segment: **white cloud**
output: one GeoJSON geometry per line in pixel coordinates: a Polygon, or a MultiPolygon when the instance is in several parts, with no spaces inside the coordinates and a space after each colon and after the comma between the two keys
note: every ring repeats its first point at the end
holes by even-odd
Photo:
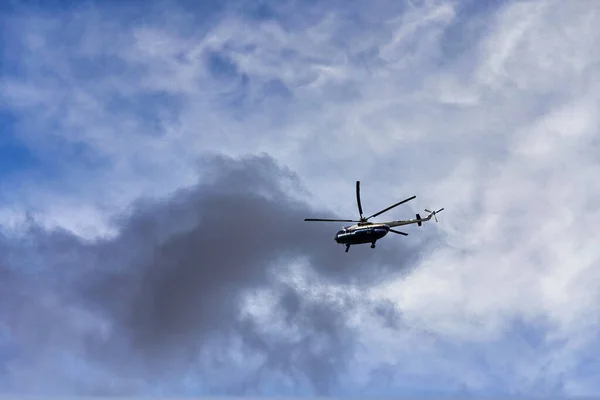
{"type": "MultiPolygon", "coordinates": [[[[455,335],[468,343],[474,340],[492,340],[503,332],[514,317],[523,317],[527,322],[547,317],[555,327],[548,335],[578,343],[577,348],[592,345],[584,333],[597,330],[598,297],[596,267],[600,259],[600,251],[594,244],[594,227],[600,220],[595,203],[599,197],[600,188],[596,182],[597,170],[594,151],[600,126],[596,113],[598,90],[597,84],[581,85],[582,81],[588,81],[599,52],[586,40],[580,41],[575,38],[597,35],[599,31],[590,32],[590,20],[599,18],[598,9],[563,7],[562,3],[526,4],[508,6],[482,44],[481,71],[492,69],[494,80],[477,78],[482,83],[481,92],[488,91],[477,106],[493,109],[506,119],[503,132],[504,154],[497,162],[488,151],[473,155],[474,164],[461,164],[471,173],[444,176],[436,197],[442,199],[451,193],[454,203],[438,228],[448,231],[449,247],[435,251],[407,278],[388,284],[387,292],[397,301],[406,316],[445,337],[455,335]],[[510,102],[520,107],[525,101],[533,103],[543,111],[519,116],[522,121],[511,121],[510,102]],[[569,63],[565,53],[574,55],[587,54],[569,63]],[[562,25],[553,25],[553,18],[562,15],[562,25]],[[556,62],[548,61],[550,56],[559,58],[556,62]]],[[[571,358],[565,367],[567,372],[578,364],[571,354],[580,354],[569,344],[551,361],[552,365],[563,364],[571,358]]],[[[547,354],[536,354],[534,359],[512,361],[521,364],[539,365],[535,358],[545,358],[547,354]]],[[[576,386],[577,376],[566,378],[565,389],[576,386]]],[[[528,387],[526,378],[522,385],[513,386],[522,390],[528,387]]],[[[490,130],[494,135],[500,128],[491,125],[490,130]]],[[[470,146],[469,151],[487,150],[470,146]]],[[[515,380],[523,367],[518,366],[515,380]]],[[[534,375],[547,372],[538,369],[534,375]]],[[[500,356],[495,363],[503,362],[500,356]]]]}
{"type": "MultiPolygon", "coordinates": [[[[433,230],[441,230],[444,241],[425,251],[424,260],[411,274],[383,285],[374,293],[395,300],[412,330],[400,334],[382,329],[364,329],[365,351],[358,356],[366,366],[388,363],[413,380],[433,374],[475,390],[495,388],[504,383],[509,390],[526,391],[545,374],[557,383],[561,372],[575,370],[578,356],[592,345],[589,333],[597,329],[599,248],[594,239],[600,216],[597,156],[600,122],[597,116],[600,9],[591,2],[509,2],[493,14],[474,14],[486,24],[473,46],[458,54],[444,54],[446,28],[457,26],[458,5],[447,3],[416,5],[400,16],[372,11],[365,29],[336,13],[324,13],[318,22],[301,30],[272,21],[260,22],[231,14],[206,31],[200,27],[188,36],[174,23],[122,27],[103,14],[82,14],[73,26],[64,29],[62,16],[54,20],[22,19],[16,29],[28,29],[23,40],[30,57],[22,60],[24,76],[3,76],[0,86],[12,109],[29,117],[19,134],[33,147],[52,156],[58,138],[68,145],[81,141],[108,162],[90,171],[64,167],[62,182],[25,182],[13,196],[46,214],[46,222],[83,233],[88,229],[110,230],[100,222],[141,195],[161,196],[197,180],[196,157],[206,150],[235,155],[265,151],[299,173],[313,193],[315,206],[325,204],[344,216],[355,217],[354,180],[363,180],[363,208],[375,212],[397,199],[416,194],[417,199],[389,216],[412,214],[433,207],[446,207],[439,224],[411,229],[411,242],[433,230]],[[528,321],[549,320],[550,336],[572,339],[574,344],[530,350],[526,360],[506,332],[516,317],[528,321]],[[115,96],[134,100],[151,91],[164,91],[173,97],[156,107],[161,132],[155,135],[137,111],[124,107],[119,114],[105,109],[115,96]],[[204,62],[208,49],[230,58],[249,79],[245,84],[239,76],[214,78],[204,62]],[[95,78],[81,77],[78,67],[82,59],[97,63],[100,56],[112,59],[116,69],[100,68],[95,78]],[[493,349],[477,348],[487,359],[488,374],[456,348],[488,342],[493,349]],[[289,92],[270,97],[264,85],[276,81],[289,92]],[[435,343],[436,336],[457,346],[452,352],[435,343]],[[65,35],[76,43],[71,47],[58,47],[65,35]],[[541,369],[549,362],[558,372],[541,369]]],[[[563,377],[566,392],[592,391],[588,378],[563,377]]],[[[15,221],[14,205],[1,210],[2,221],[15,221]]],[[[394,238],[379,246],[394,246],[394,238]]]]}

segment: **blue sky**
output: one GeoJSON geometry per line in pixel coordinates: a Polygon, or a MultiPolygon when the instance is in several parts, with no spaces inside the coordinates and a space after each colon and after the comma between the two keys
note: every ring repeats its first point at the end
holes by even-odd
{"type": "MultiPolygon", "coordinates": [[[[313,394],[352,395],[408,395],[434,393],[453,395],[594,395],[600,386],[593,378],[600,370],[588,357],[596,353],[600,291],[595,228],[600,221],[598,173],[600,9],[593,2],[445,1],[307,1],[15,2],[2,6],[0,79],[0,273],[9,277],[0,302],[0,392],[90,394],[102,386],[123,394],[228,394],[234,387],[252,394],[313,394]],[[282,207],[275,227],[265,224],[265,234],[273,234],[300,210],[327,210],[342,217],[355,217],[354,182],[361,179],[366,215],[414,193],[417,199],[390,213],[390,218],[412,217],[426,208],[445,208],[439,223],[411,229],[407,238],[385,238],[374,252],[366,246],[344,254],[332,240],[337,224],[305,235],[322,238],[324,248],[302,254],[295,246],[280,253],[267,245],[233,278],[241,300],[232,307],[218,289],[213,296],[225,305],[222,322],[200,306],[215,329],[249,330],[262,340],[247,343],[236,335],[211,337],[191,361],[174,350],[170,360],[186,372],[156,380],[131,341],[116,339],[130,327],[102,308],[77,296],[86,284],[103,286],[107,269],[126,283],[138,264],[162,265],[149,245],[167,241],[182,254],[189,248],[179,241],[203,218],[240,216],[234,211],[214,215],[192,204],[245,204],[238,199],[253,191],[278,200],[270,207],[282,207]],[[400,326],[392,329],[372,311],[378,303],[393,304],[400,326]],[[90,341],[111,342],[104,355],[85,345],[90,341]],[[297,367],[280,373],[272,366],[286,364],[295,353],[297,367]],[[319,319],[319,311],[340,317],[330,326],[319,319]],[[31,331],[32,326],[50,330],[46,339],[31,331]],[[328,373],[310,375],[311,364],[328,373]],[[273,273],[256,266],[278,264],[273,273]],[[265,347],[286,353],[269,357],[265,347]],[[120,354],[133,355],[116,368],[120,354]],[[316,353],[298,351],[303,342],[316,353]],[[195,193],[196,184],[204,185],[205,194],[195,193]],[[285,312],[298,315],[291,323],[285,312]],[[340,266],[331,271],[323,262],[340,266]]],[[[160,295],[142,287],[140,299],[153,299],[160,295]]],[[[255,238],[245,237],[240,252],[246,251],[255,238]]]]}
{"type": "Polygon", "coordinates": [[[28,147],[21,143],[17,138],[14,132],[15,117],[11,114],[6,114],[2,116],[3,133],[2,137],[3,139],[1,147],[2,151],[1,156],[3,160],[3,166],[2,174],[8,174],[36,166],[37,162],[35,155],[30,152],[28,147]]]}

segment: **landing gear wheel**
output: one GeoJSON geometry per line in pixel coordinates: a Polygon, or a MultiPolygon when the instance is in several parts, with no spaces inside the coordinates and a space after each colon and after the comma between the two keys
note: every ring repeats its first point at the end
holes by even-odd
{"type": "Polygon", "coordinates": [[[349,250],[350,246],[348,243],[346,246],[345,252],[348,252],[349,250]]]}
{"type": "Polygon", "coordinates": [[[375,242],[373,242],[371,246],[371,248],[375,248],[376,246],[375,247],[375,242]]]}

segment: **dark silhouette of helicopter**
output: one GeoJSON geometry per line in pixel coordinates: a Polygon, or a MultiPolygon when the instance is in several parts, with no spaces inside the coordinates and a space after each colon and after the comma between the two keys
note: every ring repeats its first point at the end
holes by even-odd
{"type": "Polygon", "coordinates": [[[417,197],[413,196],[395,204],[368,217],[364,217],[361,204],[360,195],[360,181],[356,181],[356,195],[360,219],[356,220],[307,218],[305,221],[338,222],[356,222],[355,225],[345,227],[336,233],[334,240],[339,244],[345,244],[347,253],[351,245],[371,243],[371,248],[375,248],[376,241],[386,236],[389,231],[401,235],[407,236],[407,233],[392,229],[393,227],[417,223],[419,227],[424,222],[429,221],[432,217],[438,222],[436,214],[444,210],[444,208],[434,211],[424,210],[430,214],[423,218],[417,213],[415,219],[405,220],[399,220],[377,223],[369,222],[368,220],[392,209],[417,197]]]}

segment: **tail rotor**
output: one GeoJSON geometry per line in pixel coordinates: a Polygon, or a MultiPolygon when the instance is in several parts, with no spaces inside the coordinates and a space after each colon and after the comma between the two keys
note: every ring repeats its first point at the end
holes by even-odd
{"type": "Polygon", "coordinates": [[[431,211],[427,209],[425,209],[426,212],[433,216],[437,224],[438,220],[436,214],[444,210],[444,208],[442,208],[436,211],[431,211]]]}

